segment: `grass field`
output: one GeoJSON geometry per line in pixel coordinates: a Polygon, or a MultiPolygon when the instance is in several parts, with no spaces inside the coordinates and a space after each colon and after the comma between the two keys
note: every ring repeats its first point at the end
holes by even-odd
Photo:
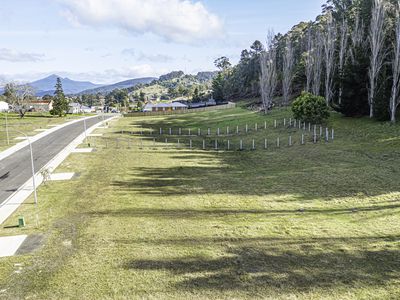
{"type": "Polygon", "coordinates": [[[23,135],[17,131],[21,131],[29,136],[37,135],[39,132],[34,130],[45,129],[49,129],[51,125],[58,125],[63,123],[77,118],[82,116],[74,115],[68,115],[64,117],[54,117],[49,114],[35,113],[27,113],[24,118],[21,119],[18,114],[12,114],[14,113],[7,114],[7,120],[9,131],[9,145],[7,140],[6,123],[6,113],[0,113],[1,126],[0,133],[0,151],[1,151],[22,141],[14,139],[23,135]]]}
{"type": "MultiPolygon", "coordinates": [[[[231,110],[163,117],[122,119],[112,123],[110,129],[101,129],[105,136],[91,140],[98,152],[71,155],[57,172],[78,172],[79,177],[70,182],[51,182],[39,189],[39,207],[35,209],[31,198],[5,225],[14,225],[18,215],[25,215],[27,228],[0,229],[0,235],[30,234],[43,235],[44,246],[35,253],[0,260],[0,298],[59,299],[288,299],[399,299],[400,292],[400,127],[364,119],[348,119],[334,114],[326,125],[336,130],[336,141],[327,143],[299,145],[297,130],[283,127],[272,129],[273,120],[291,117],[288,110],[276,110],[267,117],[239,108],[231,110]],[[209,140],[210,150],[203,151],[197,138],[192,150],[188,149],[188,138],[181,138],[182,149],[163,143],[164,136],[157,139],[155,148],[151,138],[145,141],[141,150],[139,142],[141,128],[148,132],[162,128],[216,129],[256,123],[263,124],[266,120],[269,129],[242,135],[248,146],[252,138],[261,146],[266,137],[272,140],[280,136],[284,142],[290,134],[297,142],[292,148],[283,143],[279,149],[273,146],[266,150],[259,146],[255,151],[216,151],[211,149],[213,137],[209,140]],[[40,224],[35,224],[35,214],[39,216],[40,224]]],[[[236,146],[239,137],[229,137],[236,146]]],[[[227,137],[219,137],[222,143],[227,137]]]]}

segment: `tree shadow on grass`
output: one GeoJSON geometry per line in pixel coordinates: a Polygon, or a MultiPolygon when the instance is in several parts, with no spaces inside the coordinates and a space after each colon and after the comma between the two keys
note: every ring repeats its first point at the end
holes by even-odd
{"type": "MultiPolygon", "coordinates": [[[[189,257],[154,260],[132,260],[125,263],[122,267],[129,270],[144,270],[148,271],[159,270],[171,272],[172,275],[183,276],[183,280],[175,285],[179,288],[185,290],[189,289],[212,290],[219,291],[224,290],[251,291],[258,292],[273,289],[283,290],[287,292],[300,291],[306,292],[316,288],[335,288],[339,285],[351,287],[355,284],[382,285],[391,280],[398,280],[400,276],[400,249],[363,250],[358,246],[357,250],[343,248],[356,246],[357,240],[345,239],[340,241],[327,239],[323,241],[327,245],[325,250],[321,250],[320,240],[267,240],[257,239],[249,240],[245,239],[240,241],[230,241],[230,245],[220,257],[189,257]]],[[[374,238],[366,238],[360,242],[368,244],[381,240],[374,238]]],[[[199,247],[203,245],[201,239],[195,244],[199,247]]],[[[175,245],[176,241],[169,241],[175,245]]],[[[197,241],[192,241],[189,245],[197,241]]]]}

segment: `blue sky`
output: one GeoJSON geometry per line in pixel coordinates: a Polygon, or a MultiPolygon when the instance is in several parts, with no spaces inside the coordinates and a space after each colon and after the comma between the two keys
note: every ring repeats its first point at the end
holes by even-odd
{"type": "Polygon", "coordinates": [[[0,83],[11,80],[28,81],[55,73],[78,80],[88,80],[98,83],[110,83],[131,78],[147,76],[157,76],[173,70],[182,70],[192,74],[202,70],[214,70],[213,61],[223,55],[228,56],[233,62],[237,62],[241,50],[249,47],[255,39],[264,40],[267,32],[271,28],[278,32],[285,32],[298,22],[312,20],[319,14],[324,0],[308,0],[304,1],[292,0],[212,0],[194,1],[171,0],[2,0],[0,11],[0,83]]]}

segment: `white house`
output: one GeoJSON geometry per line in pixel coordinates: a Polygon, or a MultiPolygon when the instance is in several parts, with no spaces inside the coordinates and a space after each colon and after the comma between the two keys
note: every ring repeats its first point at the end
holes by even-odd
{"type": "Polygon", "coordinates": [[[8,112],[10,108],[9,109],[9,104],[3,101],[0,101],[0,112],[8,112]]]}
{"type": "Polygon", "coordinates": [[[71,103],[70,102],[69,107],[68,113],[71,114],[77,114],[81,112],[81,105],[78,103],[71,103]]]}

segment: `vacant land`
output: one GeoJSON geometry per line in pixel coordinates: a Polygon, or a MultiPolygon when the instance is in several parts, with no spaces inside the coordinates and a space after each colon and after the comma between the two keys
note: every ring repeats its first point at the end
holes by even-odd
{"type": "Polygon", "coordinates": [[[51,128],[52,125],[58,125],[77,118],[82,117],[78,115],[68,115],[62,118],[54,117],[49,114],[33,113],[27,113],[24,118],[21,119],[18,114],[11,114],[0,113],[1,126],[0,133],[0,151],[12,146],[21,141],[22,140],[16,140],[15,138],[24,136],[20,132],[26,133],[29,137],[38,134],[39,132],[34,130],[43,130],[51,128]],[[7,118],[7,123],[9,131],[9,143],[8,145],[6,126],[6,116],[7,118]]]}
{"type": "MultiPolygon", "coordinates": [[[[304,299],[399,299],[400,292],[400,127],[371,121],[367,119],[346,119],[334,114],[327,125],[336,129],[336,142],[312,144],[307,136],[307,145],[299,146],[297,130],[286,128],[272,129],[273,120],[291,116],[289,110],[276,110],[267,117],[239,108],[232,110],[164,117],[121,119],[105,131],[105,136],[91,141],[99,150],[91,154],[73,154],[58,171],[78,172],[80,177],[70,182],[51,182],[39,189],[39,206],[36,210],[30,199],[6,225],[13,225],[20,214],[26,217],[29,225],[24,229],[0,229],[0,235],[25,234],[39,234],[45,237],[45,245],[36,253],[0,260],[0,298],[63,299],[67,298],[94,299],[110,298],[237,299],[245,298],[304,299]],[[141,128],[148,132],[162,128],[216,129],[259,123],[268,122],[268,131],[260,130],[243,136],[247,146],[254,138],[258,147],[256,151],[202,151],[198,138],[193,138],[193,150],[188,149],[189,137],[181,138],[182,148],[176,149],[162,141],[168,136],[157,137],[155,148],[151,137],[141,145],[139,141],[141,128]],[[278,137],[285,141],[279,149],[272,146],[267,150],[260,149],[265,139],[278,137]],[[286,139],[290,135],[296,137],[294,147],[287,147],[286,139]],[[38,213],[40,224],[34,224],[38,213]]],[[[226,143],[227,138],[219,137],[219,141],[226,143]]]]}

